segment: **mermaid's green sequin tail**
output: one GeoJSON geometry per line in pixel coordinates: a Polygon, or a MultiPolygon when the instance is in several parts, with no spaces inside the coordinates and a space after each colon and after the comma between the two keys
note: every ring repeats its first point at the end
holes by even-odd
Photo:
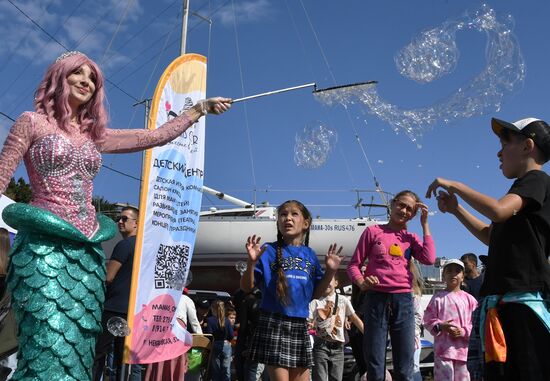
{"type": "Polygon", "coordinates": [[[13,306],[18,324],[18,337],[19,341],[18,366],[12,380],[90,380],[94,357],[96,336],[101,332],[101,319],[104,294],[105,264],[100,242],[111,238],[115,232],[115,224],[105,217],[99,217],[100,229],[90,240],[69,223],[51,213],[29,205],[14,204],[4,210],[3,217],[6,222],[18,230],[10,256],[11,260],[8,278],[8,285],[12,292],[13,306]]]}

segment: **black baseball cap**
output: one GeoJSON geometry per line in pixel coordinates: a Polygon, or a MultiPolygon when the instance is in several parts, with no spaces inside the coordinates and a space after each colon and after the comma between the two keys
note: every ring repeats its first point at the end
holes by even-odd
{"type": "Polygon", "coordinates": [[[196,303],[197,307],[200,308],[206,309],[210,308],[210,302],[208,300],[204,299],[202,300],[198,300],[196,303]]]}
{"type": "Polygon", "coordinates": [[[528,118],[522,119],[512,123],[501,120],[500,119],[492,118],[491,122],[492,128],[495,134],[500,137],[503,129],[506,129],[520,134],[526,137],[531,138],[544,155],[547,162],[550,158],[550,126],[545,121],[535,118],[528,118]]]}

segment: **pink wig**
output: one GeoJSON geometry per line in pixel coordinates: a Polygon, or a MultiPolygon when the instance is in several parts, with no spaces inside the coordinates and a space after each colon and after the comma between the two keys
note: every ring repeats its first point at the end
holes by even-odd
{"type": "Polygon", "coordinates": [[[88,65],[95,76],[94,82],[96,89],[91,99],[86,103],[80,106],[78,110],[78,120],[81,126],[81,131],[89,133],[92,140],[98,143],[103,139],[108,120],[108,118],[104,103],[104,78],[102,73],[97,64],[83,54],[75,54],[62,59],[50,65],[35,93],[35,98],[34,105],[37,112],[47,115],[49,120],[55,119],[61,129],[68,132],[70,128],[71,110],[68,99],[69,93],[69,87],[67,81],[67,77],[83,65],[88,65]]]}

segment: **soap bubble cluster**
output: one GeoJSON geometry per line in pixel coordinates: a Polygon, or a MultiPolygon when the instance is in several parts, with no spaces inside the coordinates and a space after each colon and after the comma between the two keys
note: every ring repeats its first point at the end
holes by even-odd
{"type": "Polygon", "coordinates": [[[301,133],[296,134],[294,152],[294,160],[297,166],[309,169],[315,169],[324,165],[329,156],[331,151],[337,140],[337,133],[318,121],[307,123],[301,133]]]}
{"type": "Polygon", "coordinates": [[[437,28],[422,32],[420,36],[416,38],[408,45],[399,51],[395,56],[395,63],[400,74],[419,83],[429,83],[453,71],[457,65],[458,59],[460,54],[456,44],[454,29],[444,24],[443,28],[437,28]]]}
{"type": "Polygon", "coordinates": [[[359,91],[355,89],[347,89],[347,95],[337,94],[330,100],[330,94],[324,94],[319,100],[328,105],[336,101],[347,107],[351,104],[362,104],[367,106],[367,111],[390,124],[396,133],[403,132],[414,142],[438,123],[449,123],[458,118],[466,118],[483,114],[489,111],[499,111],[505,95],[522,88],[525,78],[525,66],[518,41],[512,32],[513,28],[513,21],[511,17],[497,18],[495,11],[484,4],[476,11],[467,13],[459,19],[447,21],[439,27],[428,30],[415,39],[396,55],[396,64],[401,74],[420,83],[427,83],[449,73],[456,65],[459,54],[455,44],[455,34],[461,30],[475,30],[483,33],[487,36],[486,57],[486,66],[480,73],[449,96],[429,106],[415,109],[403,109],[384,100],[378,93],[376,87],[368,87],[359,91]]]}
{"type": "Polygon", "coordinates": [[[113,336],[118,337],[124,337],[129,335],[131,331],[126,320],[124,318],[116,316],[112,316],[107,322],[107,329],[113,336]]]}
{"type": "Polygon", "coordinates": [[[241,277],[246,271],[248,266],[246,261],[238,261],[235,265],[236,270],[240,273],[241,277]]]}

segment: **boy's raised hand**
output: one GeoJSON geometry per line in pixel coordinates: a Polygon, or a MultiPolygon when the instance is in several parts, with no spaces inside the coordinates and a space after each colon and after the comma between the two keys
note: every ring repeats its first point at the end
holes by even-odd
{"type": "Polygon", "coordinates": [[[266,248],[266,246],[261,247],[263,246],[260,245],[261,237],[256,237],[256,235],[253,235],[248,237],[245,245],[248,255],[250,261],[253,262],[257,262],[258,260],[264,252],[266,248]]]}
{"type": "Polygon", "coordinates": [[[440,190],[437,196],[438,206],[439,210],[443,213],[448,213],[454,214],[458,207],[458,201],[456,195],[447,193],[447,192],[440,190]]]}
{"type": "Polygon", "coordinates": [[[452,189],[451,189],[453,185],[453,181],[437,177],[430,185],[426,193],[426,198],[431,198],[433,194],[433,196],[437,196],[437,188],[441,188],[448,192],[449,194],[453,193],[452,189]]]}
{"type": "Polygon", "coordinates": [[[337,252],[337,244],[335,243],[331,245],[330,244],[329,249],[327,255],[325,259],[325,264],[327,269],[335,270],[336,271],[339,267],[341,262],[344,257],[340,255],[343,249],[341,245],[337,252]]]}

